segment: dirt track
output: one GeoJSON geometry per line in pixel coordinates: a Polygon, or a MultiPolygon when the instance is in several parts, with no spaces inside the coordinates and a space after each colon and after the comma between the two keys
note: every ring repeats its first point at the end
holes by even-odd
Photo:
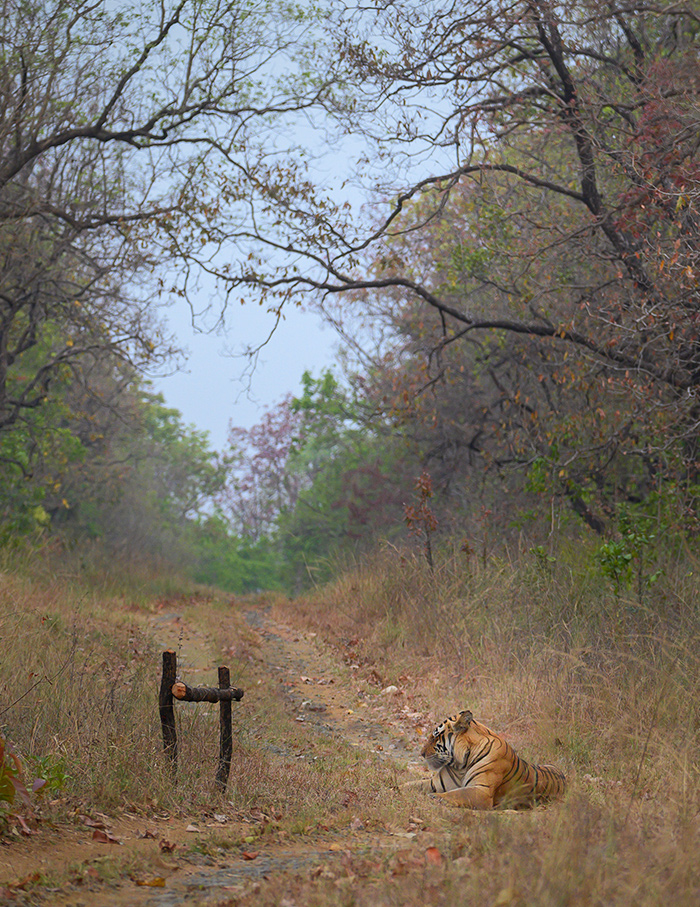
{"type": "MultiPolygon", "coordinates": [[[[411,764],[413,771],[423,771],[416,754],[418,733],[423,717],[405,704],[405,694],[396,689],[381,690],[369,701],[354,682],[358,667],[340,663],[313,633],[302,633],[271,618],[267,608],[251,608],[243,612],[247,625],[257,636],[259,645],[253,650],[262,675],[274,678],[295,719],[309,734],[343,738],[352,745],[374,753],[379,760],[395,760],[401,767],[411,764]]],[[[142,888],[139,900],[133,899],[133,888],[125,893],[135,903],[164,907],[188,904],[220,903],[222,895],[240,892],[256,880],[298,872],[332,872],[333,864],[341,862],[348,851],[366,846],[360,828],[342,840],[289,845],[273,844],[253,860],[229,857],[217,865],[189,865],[184,872],[174,872],[167,880],[167,889],[145,893],[142,888]]],[[[213,665],[203,665],[202,634],[198,630],[182,626],[182,657],[196,671],[201,665],[211,676],[213,665]]],[[[373,847],[396,848],[405,842],[404,834],[373,840],[373,847]]],[[[406,836],[414,837],[416,832],[405,832],[406,836]]],[[[277,752],[284,757],[293,754],[277,752]]]]}
{"type": "MultiPolygon", "coordinates": [[[[85,868],[70,885],[48,891],[31,883],[5,891],[4,901],[0,882],[0,904],[50,904],[54,907],[80,907],[84,905],[151,905],[157,907],[218,904],[255,886],[255,881],[291,872],[333,873],[332,867],[353,851],[365,851],[370,842],[359,821],[343,840],[310,839],[301,843],[271,841],[251,859],[241,851],[229,850],[219,859],[190,850],[197,834],[171,818],[145,820],[127,815],[105,818],[105,831],[123,846],[121,853],[149,854],[155,868],[142,876],[143,880],[126,879],[105,889],[93,867],[114,856],[115,845],[94,841],[92,826],[76,827],[38,836],[41,840],[24,841],[0,853],[0,880],[13,881],[31,877],[38,869],[45,877],[58,867],[82,863],[85,868]],[[157,843],[163,840],[177,844],[176,854],[158,854],[157,843]]],[[[267,608],[249,606],[244,615],[254,643],[248,650],[260,682],[275,685],[302,733],[339,739],[414,772],[423,771],[417,753],[427,720],[412,708],[409,691],[375,685],[369,693],[360,667],[342,660],[311,633],[303,633],[271,619],[267,608]]],[[[167,648],[177,643],[179,663],[193,683],[210,683],[220,656],[206,628],[187,621],[178,611],[166,609],[150,621],[156,641],[167,648]]],[[[392,851],[415,837],[420,829],[371,836],[371,848],[392,851]]],[[[221,817],[221,833],[240,833],[240,817],[221,817]]],[[[293,758],[295,754],[280,752],[276,756],[293,758]]]]}
{"type": "Polygon", "coordinates": [[[262,638],[261,657],[270,671],[277,673],[279,683],[291,706],[298,711],[297,721],[307,724],[317,732],[339,735],[355,746],[362,747],[376,754],[378,758],[393,758],[404,764],[412,762],[419,767],[416,742],[419,728],[422,734],[426,722],[425,717],[412,709],[406,702],[406,693],[389,685],[375,697],[367,698],[353,681],[357,666],[340,665],[330,652],[318,642],[314,634],[301,634],[289,627],[274,621],[262,611],[246,611],[246,620],[262,638]]]}

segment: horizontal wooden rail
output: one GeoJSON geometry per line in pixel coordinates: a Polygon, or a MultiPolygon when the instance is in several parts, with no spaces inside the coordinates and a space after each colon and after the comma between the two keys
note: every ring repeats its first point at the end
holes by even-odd
{"type": "Polygon", "coordinates": [[[244,694],[244,690],[237,688],[232,688],[222,689],[207,687],[190,687],[183,682],[178,681],[171,688],[172,694],[175,698],[181,701],[194,702],[207,702],[214,703],[226,701],[240,701],[244,694]]]}
{"type": "Polygon", "coordinates": [[[245,690],[230,687],[230,673],[228,667],[218,667],[219,688],[207,687],[190,687],[183,682],[177,680],[177,657],[174,651],[168,650],[163,653],[163,670],[159,698],[159,706],[162,729],[164,750],[169,759],[174,780],[177,772],[178,748],[173,701],[219,703],[220,717],[220,746],[219,763],[216,775],[216,786],[223,792],[226,788],[230,771],[232,755],[232,726],[231,701],[241,701],[245,690]]]}

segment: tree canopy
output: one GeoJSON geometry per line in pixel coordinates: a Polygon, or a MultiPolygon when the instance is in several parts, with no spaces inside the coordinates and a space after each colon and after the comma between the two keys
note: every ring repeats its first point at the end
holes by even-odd
{"type": "MultiPolygon", "coordinates": [[[[319,79],[303,73],[300,40],[311,14],[291,4],[202,0],[107,4],[90,0],[5,0],[0,25],[0,448],[6,511],[37,516],[73,507],[75,484],[71,463],[106,463],[113,454],[107,450],[129,422],[134,439],[143,428],[143,419],[159,418],[156,400],[149,400],[144,417],[142,380],[170,363],[178,350],[162,324],[163,307],[177,298],[201,312],[198,279],[206,270],[199,220],[212,214],[223,168],[229,169],[226,193],[232,211],[237,205],[236,186],[255,180],[257,161],[273,154],[270,137],[276,129],[278,154],[285,146],[278,140],[287,120],[320,96],[319,79]]],[[[141,454],[122,450],[120,456],[132,460],[141,454]]]]}
{"type": "Polygon", "coordinates": [[[358,178],[374,179],[370,223],[342,203],[321,203],[313,190],[293,182],[250,200],[277,217],[255,235],[277,254],[275,271],[262,267],[262,256],[238,279],[286,301],[315,292],[319,306],[347,326],[349,305],[382,328],[393,323],[394,339],[406,317],[421,325],[430,381],[440,375],[448,347],[470,343],[493,346],[509,336],[511,378],[504,383],[491,367],[492,385],[530,433],[529,449],[517,453],[527,465],[547,457],[581,510],[580,482],[623,454],[636,458],[637,485],[662,472],[695,485],[699,349],[697,327],[699,222],[698,15],[693,3],[548,3],[532,0],[459,5],[438,1],[425,4],[399,3],[332,8],[334,36],[327,58],[339,60],[339,74],[322,110],[351,148],[360,146],[358,178]],[[551,410],[567,388],[570,403],[559,411],[558,431],[536,427],[530,418],[551,410]],[[595,462],[573,477],[567,460],[584,447],[595,462]]]}
{"type": "Polygon", "coordinates": [[[696,524],[700,351],[697,321],[700,211],[700,18],[692,2],[496,0],[462,5],[443,0],[355,5],[185,0],[112,6],[87,0],[4,2],[0,64],[0,455],[7,478],[4,512],[56,523],[103,506],[87,484],[99,480],[103,498],[163,505],[163,520],[200,528],[211,565],[228,541],[248,548],[228,567],[252,586],[285,544],[299,562],[399,532],[416,488],[430,489],[436,527],[457,526],[486,512],[528,512],[534,498],[563,499],[587,528],[608,533],[623,506],[649,507],[665,493],[678,499],[686,526],[696,524]],[[304,377],[300,394],[267,413],[255,428],[232,430],[230,450],[216,457],[203,437],[149,391],[144,379],[177,352],[161,325],[161,304],[183,298],[195,314],[211,307],[222,322],[233,304],[263,302],[281,318],[286,305],[316,306],[338,329],[345,342],[346,382],[331,374],[304,377]]]}

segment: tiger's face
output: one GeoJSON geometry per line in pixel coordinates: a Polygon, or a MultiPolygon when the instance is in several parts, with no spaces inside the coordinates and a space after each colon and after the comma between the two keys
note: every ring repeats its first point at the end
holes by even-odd
{"type": "Polygon", "coordinates": [[[421,755],[426,761],[431,770],[438,771],[444,767],[452,764],[455,760],[455,741],[462,732],[467,730],[472,720],[472,714],[468,711],[463,711],[458,715],[447,718],[433,730],[428,740],[421,751],[421,755]]]}

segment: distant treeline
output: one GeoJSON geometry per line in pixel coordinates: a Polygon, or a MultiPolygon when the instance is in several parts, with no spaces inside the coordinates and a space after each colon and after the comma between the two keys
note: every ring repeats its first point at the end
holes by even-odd
{"type": "Polygon", "coordinates": [[[201,580],[233,589],[296,588],[331,575],[342,559],[385,543],[417,545],[429,558],[447,537],[474,558],[505,545],[541,546],[554,534],[591,534],[612,577],[625,582],[627,567],[657,543],[697,536],[700,255],[700,25],[694,4],[499,2],[484,7],[428,5],[285,7],[258,0],[245,9],[226,2],[96,7],[79,0],[5,4],[2,25],[0,140],[0,540],[48,537],[169,560],[201,580]],[[336,368],[319,376],[304,375],[299,393],[280,402],[251,430],[232,429],[228,448],[218,453],[150,388],[147,378],[178,354],[160,322],[160,306],[175,299],[201,312],[201,276],[215,289],[207,304],[224,320],[229,305],[265,303],[283,319],[284,307],[300,303],[322,311],[343,338],[336,368]],[[332,180],[316,181],[310,160],[342,148],[349,185],[365,188],[361,211],[332,180]]]}

